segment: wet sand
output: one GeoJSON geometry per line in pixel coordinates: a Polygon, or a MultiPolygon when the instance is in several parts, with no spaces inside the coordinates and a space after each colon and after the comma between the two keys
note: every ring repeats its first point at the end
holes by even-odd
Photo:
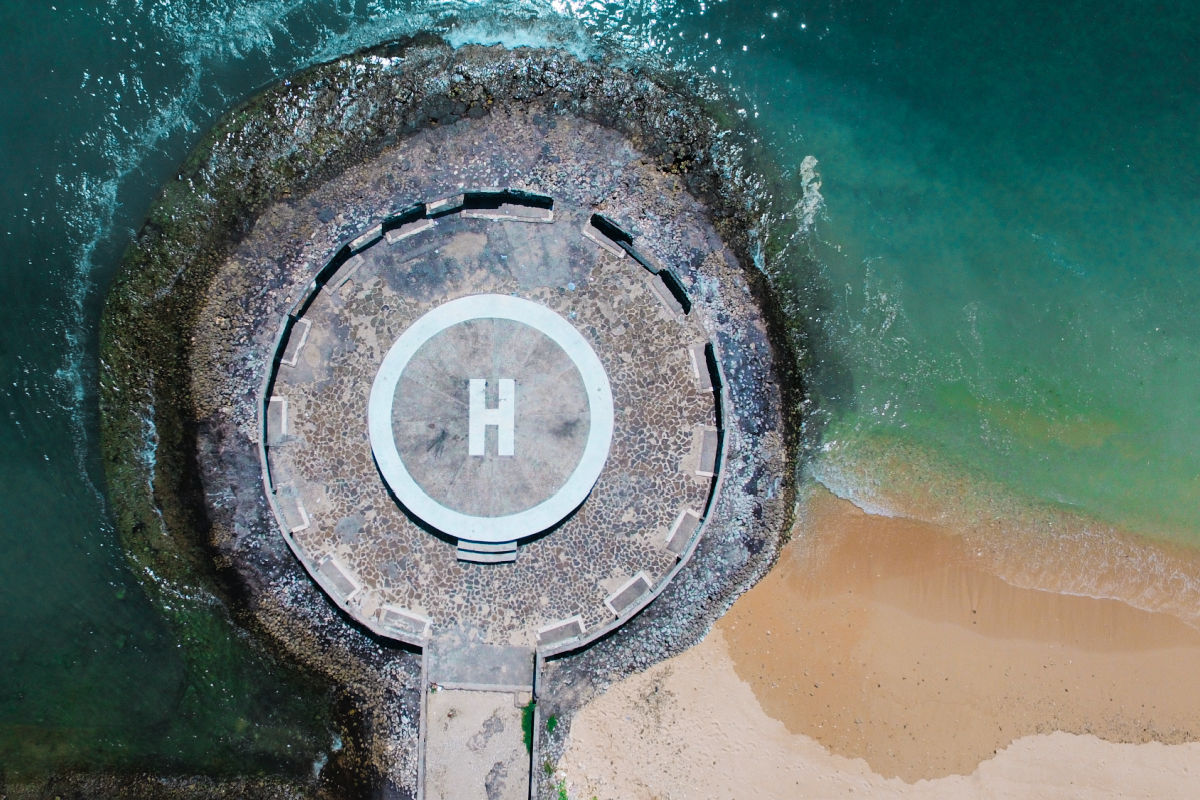
{"type": "Polygon", "coordinates": [[[797,533],[770,574],[737,602],[707,639],[691,651],[620,684],[578,715],[564,766],[569,781],[599,797],[709,797],[841,795],[856,787],[886,794],[1070,796],[1189,796],[1195,792],[1200,755],[1200,730],[1200,632],[1170,614],[1141,610],[1123,602],[1014,587],[987,569],[992,562],[953,531],[932,524],[867,514],[818,487],[807,498],[797,533]]]}

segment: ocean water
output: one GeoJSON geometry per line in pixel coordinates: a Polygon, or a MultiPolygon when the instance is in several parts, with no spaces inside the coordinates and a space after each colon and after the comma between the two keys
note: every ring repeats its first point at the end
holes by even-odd
{"type": "Polygon", "coordinates": [[[284,678],[213,615],[231,643],[200,671],[141,592],[108,518],[97,451],[94,378],[97,325],[104,287],[159,186],[216,117],[264,84],[338,53],[423,29],[440,30],[456,43],[559,44],[586,56],[645,60],[705,75],[728,91],[745,123],[760,138],[780,189],[763,234],[793,261],[796,309],[811,337],[813,410],[805,472],[865,506],[895,498],[935,473],[968,476],[1022,502],[1072,513],[1142,535],[1200,548],[1200,136],[1200,13],[1194,3],[882,2],[383,2],[379,0],[109,0],[105,3],[0,1],[5,72],[0,82],[0,188],[6,321],[0,332],[0,768],[11,773],[74,768],[145,768],[205,772],[307,769],[330,739],[327,720],[284,690],[284,678]],[[805,237],[794,211],[800,164],[808,154],[818,158],[825,206],[805,237]],[[936,465],[914,477],[903,464],[936,465]]]}

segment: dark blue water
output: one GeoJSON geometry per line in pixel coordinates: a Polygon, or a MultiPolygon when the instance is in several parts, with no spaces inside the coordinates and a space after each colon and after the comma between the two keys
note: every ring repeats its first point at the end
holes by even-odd
{"type": "MultiPolygon", "coordinates": [[[[106,3],[2,3],[5,68],[0,84],[0,187],[6,322],[0,333],[0,687],[0,765],[10,770],[144,765],[199,771],[244,770],[317,758],[325,728],[270,690],[269,666],[236,640],[203,667],[188,658],[140,587],[107,516],[98,462],[93,381],[98,307],[121,252],[162,181],[216,117],[267,82],[346,50],[431,27],[459,42],[559,43],[583,54],[653,60],[706,75],[732,93],[739,112],[759,134],[783,186],[792,186],[804,156],[818,158],[826,206],[806,238],[797,237],[798,211],[763,222],[776,245],[811,251],[817,271],[801,279],[814,303],[803,310],[818,346],[812,378],[825,428],[811,475],[865,504],[913,489],[897,462],[924,464],[919,480],[946,474],[991,487],[1024,504],[1046,504],[1145,535],[1200,544],[1200,314],[1200,64],[1200,15],[1192,3],[809,3],[440,3],[112,0],[106,3]]],[[[800,198],[772,198],[783,213],[800,198]]]]}

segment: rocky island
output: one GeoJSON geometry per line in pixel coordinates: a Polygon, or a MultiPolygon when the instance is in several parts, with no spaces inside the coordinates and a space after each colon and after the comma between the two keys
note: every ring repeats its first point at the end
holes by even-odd
{"type": "Polygon", "coordinates": [[[388,44],[313,67],[269,88],[217,124],[165,188],[110,290],[101,333],[101,401],[106,474],[123,542],[140,571],[168,578],[181,597],[158,598],[202,659],[204,615],[225,613],[280,660],[333,688],[341,745],[311,783],[282,780],[261,791],[424,797],[554,797],[557,765],[574,711],[612,682],[686,649],[772,564],[791,522],[798,440],[800,337],[784,325],[770,265],[751,235],[753,177],[728,141],[723,106],[664,76],[579,60],[561,51],[450,46],[432,38],[388,44]]]}

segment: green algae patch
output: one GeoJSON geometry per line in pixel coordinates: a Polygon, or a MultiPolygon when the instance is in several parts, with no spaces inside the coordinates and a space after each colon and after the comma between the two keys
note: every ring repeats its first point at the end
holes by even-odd
{"type": "Polygon", "coordinates": [[[524,743],[528,753],[532,754],[533,748],[533,733],[536,714],[536,701],[532,700],[521,708],[521,723],[524,743]]]}

